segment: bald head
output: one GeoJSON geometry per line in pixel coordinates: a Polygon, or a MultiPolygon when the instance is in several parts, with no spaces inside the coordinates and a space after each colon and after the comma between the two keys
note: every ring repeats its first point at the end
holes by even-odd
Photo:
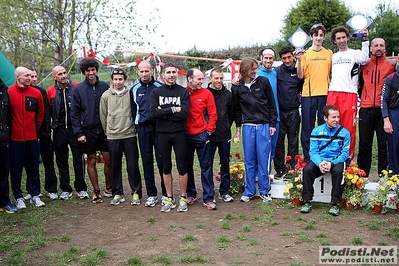
{"type": "Polygon", "coordinates": [[[17,85],[20,87],[29,86],[31,81],[31,70],[25,67],[17,67],[14,72],[14,77],[15,75],[17,85]]]}
{"type": "Polygon", "coordinates": [[[138,66],[138,75],[140,76],[140,80],[145,83],[149,83],[152,79],[153,71],[151,65],[148,61],[144,60],[145,61],[140,62],[138,66]]]}
{"type": "Polygon", "coordinates": [[[204,79],[204,75],[200,70],[196,68],[193,68],[187,71],[187,83],[190,88],[194,90],[199,89],[201,89],[204,79]]]}
{"type": "Polygon", "coordinates": [[[67,73],[64,67],[60,66],[55,66],[52,70],[52,76],[53,78],[61,88],[65,88],[67,85],[68,84],[67,73]]]}

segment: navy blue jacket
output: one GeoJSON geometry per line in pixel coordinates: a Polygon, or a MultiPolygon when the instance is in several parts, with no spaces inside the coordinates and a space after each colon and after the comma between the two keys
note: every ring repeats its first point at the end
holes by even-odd
{"type": "Polygon", "coordinates": [[[152,77],[151,82],[147,83],[142,82],[141,80],[130,89],[130,92],[133,99],[132,114],[133,118],[135,118],[135,125],[155,125],[155,119],[151,117],[150,110],[151,93],[154,89],[162,86],[163,84],[157,81],[152,77]]]}
{"type": "Polygon", "coordinates": [[[298,109],[300,102],[300,95],[303,85],[303,79],[298,78],[297,74],[297,70],[294,63],[292,66],[288,67],[283,64],[275,68],[275,70],[277,73],[277,83],[278,101],[280,110],[289,110],[298,109]]]}
{"type": "Polygon", "coordinates": [[[101,81],[97,78],[97,82],[93,85],[86,79],[77,85],[73,93],[72,98],[71,114],[71,119],[73,131],[77,138],[84,136],[83,129],[96,132],[103,132],[103,130],[100,119],[99,114],[99,106],[101,97],[104,92],[110,87],[108,83],[101,81]]]}

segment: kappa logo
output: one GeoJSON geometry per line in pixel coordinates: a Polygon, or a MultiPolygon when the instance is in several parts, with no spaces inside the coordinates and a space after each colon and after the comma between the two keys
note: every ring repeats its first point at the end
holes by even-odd
{"type": "Polygon", "coordinates": [[[138,96],[144,96],[146,94],[142,93],[139,93],[138,96]]]}
{"type": "Polygon", "coordinates": [[[175,106],[179,106],[181,105],[181,101],[180,97],[169,97],[159,96],[159,105],[167,105],[171,104],[175,106]]]}
{"type": "Polygon", "coordinates": [[[204,101],[201,99],[196,100],[199,102],[200,102],[204,101]]]}

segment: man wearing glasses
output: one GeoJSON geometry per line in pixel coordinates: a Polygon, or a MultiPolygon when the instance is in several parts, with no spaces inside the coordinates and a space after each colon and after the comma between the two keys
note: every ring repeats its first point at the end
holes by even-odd
{"type": "Polygon", "coordinates": [[[301,139],[303,154],[305,161],[309,161],[310,137],[312,131],[317,117],[318,125],[324,124],[323,113],[323,108],[326,104],[328,90],[330,79],[330,75],[332,60],[332,51],[323,47],[322,45],[325,38],[326,28],[321,24],[316,24],[311,27],[310,32],[310,36],[312,40],[312,46],[303,54],[296,54],[297,62],[297,70],[298,78],[304,79],[304,83],[302,91],[302,126],[301,139]]]}
{"type": "Polygon", "coordinates": [[[96,152],[100,151],[104,159],[104,172],[106,180],[106,188],[104,188],[104,196],[108,197],[112,197],[111,176],[111,165],[107,143],[107,139],[102,127],[99,115],[99,109],[100,99],[102,95],[109,87],[107,83],[98,79],[97,73],[99,66],[98,62],[93,58],[84,58],[80,64],[80,71],[86,76],[85,80],[77,85],[72,97],[71,116],[72,126],[74,133],[88,159],[87,171],[94,189],[94,194],[92,200],[93,203],[103,203],[100,187],[99,189],[98,175],[96,167],[96,152]]]}

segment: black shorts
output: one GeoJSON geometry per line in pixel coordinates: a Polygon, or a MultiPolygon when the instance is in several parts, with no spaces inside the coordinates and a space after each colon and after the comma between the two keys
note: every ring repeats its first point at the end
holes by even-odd
{"type": "Polygon", "coordinates": [[[97,152],[98,151],[104,152],[108,152],[107,138],[104,132],[99,132],[101,133],[91,131],[83,130],[83,132],[86,137],[86,142],[84,143],[80,143],[82,149],[84,153],[89,154],[93,154],[97,152]]]}

